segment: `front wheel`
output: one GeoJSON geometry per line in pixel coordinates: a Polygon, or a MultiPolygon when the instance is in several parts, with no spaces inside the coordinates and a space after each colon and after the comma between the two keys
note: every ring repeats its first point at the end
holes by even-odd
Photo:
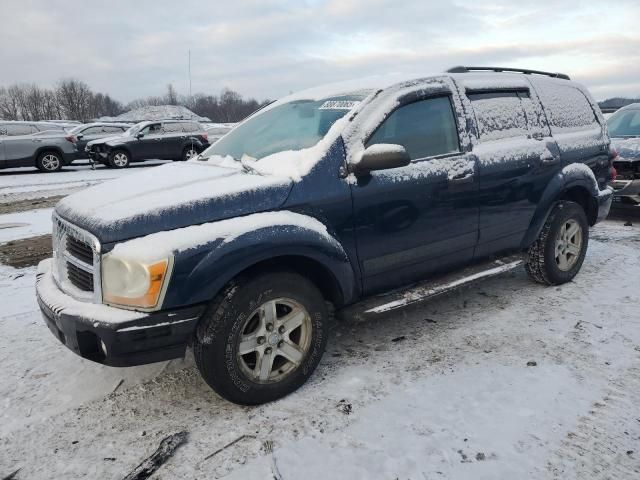
{"type": "Polygon", "coordinates": [[[117,150],[110,153],[108,160],[108,165],[112,168],[124,168],[128,167],[130,163],[130,159],[129,155],[126,151],[122,150],[117,150]]]}
{"type": "Polygon", "coordinates": [[[274,272],[234,280],[212,303],[199,324],[194,342],[194,354],[199,371],[207,383],[221,396],[235,403],[247,405],[255,405],[275,400],[296,390],[310,377],[320,360],[325,349],[330,311],[321,294],[314,284],[301,275],[291,272],[274,272]]]}
{"type": "Polygon", "coordinates": [[[586,215],[582,207],[574,202],[564,201],[557,204],[552,211],[535,243],[530,247],[525,264],[526,271],[532,279],[540,283],[551,285],[558,285],[571,281],[579,271],[584,261],[588,245],[589,233],[589,227],[586,215]]]}

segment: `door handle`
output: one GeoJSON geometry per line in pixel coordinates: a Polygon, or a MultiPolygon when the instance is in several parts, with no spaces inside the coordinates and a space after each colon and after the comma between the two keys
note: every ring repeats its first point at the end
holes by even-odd
{"type": "Polygon", "coordinates": [[[448,179],[448,183],[457,185],[462,184],[472,183],[475,175],[474,172],[468,172],[464,174],[457,175],[448,179]]]}

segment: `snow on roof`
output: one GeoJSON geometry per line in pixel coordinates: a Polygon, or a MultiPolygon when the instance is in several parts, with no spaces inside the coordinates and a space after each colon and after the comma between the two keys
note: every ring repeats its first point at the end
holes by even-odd
{"type": "Polygon", "coordinates": [[[149,106],[138,108],[114,117],[102,117],[97,120],[102,122],[106,121],[139,122],[146,121],[171,120],[190,120],[202,122],[210,122],[209,118],[196,115],[195,113],[183,106],[169,105],[162,105],[160,106],[149,106]]]}

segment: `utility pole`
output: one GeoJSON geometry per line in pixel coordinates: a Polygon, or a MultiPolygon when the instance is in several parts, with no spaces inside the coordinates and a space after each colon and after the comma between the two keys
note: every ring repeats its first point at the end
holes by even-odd
{"type": "Polygon", "coordinates": [[[191,52],[189,48],[188,55],[188,66],[189,86],[189,94],[190,100],[192,97],[192,91],[191,72],[191,52]]]}

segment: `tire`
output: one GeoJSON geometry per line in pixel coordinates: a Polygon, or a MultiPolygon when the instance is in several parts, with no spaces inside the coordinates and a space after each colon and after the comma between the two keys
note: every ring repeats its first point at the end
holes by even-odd
{"type": "Polygon", "coordinates": [[[130,164],[130,157],[129,153],[124,150],[115,150],[109,154],[108,161],[108,165],[112,168],[127,168],[130,164]]]}
{"type": "Polygon", "coordinates": [[[332,309],[312,282],[297,273],[280,271],[248,277],[240,277],[230,283],[210,305],[200,321],[197,329],[193,347],[196,364],[204,380],[222,397],[237,404],[255,405],[276,400],[294,391],[306,382],[318,365],[326,346],[328,327],[332,309]],[[274,318],[273,329],[268,330],[269,320],[274,318]],[[273,362],[272,367],[259,359],[273,362]],[[263,314],[275,311],[275,317],[263,314]]]}
{"type": "Polygon", "coordinates": [[[63,161],[62,157],[58,152],[54,151],[46,151],[39,154],[36,161],[36,167],[42,172],[48,173],[60,171],[63,165],[63,161]]]}
{"type": "Polygon", "coordinates": [[[188,146],[184,148],[181,156],[180,161],[186,161],[195,156],[199,154],[197,147],[193,146],[188,146]]]}
{"type": "Polygon", "coordinates": [[[525,263],[525,268],[529,276],[536,282],[548,285],[559,285],[571,281],[579,271],[584,261],[588,246],[589,234],[589,227],[585,211],[578,203],[567,201],[562,201],[555,206],[548,218],[536,242],[529,248],[525,263]]]}

